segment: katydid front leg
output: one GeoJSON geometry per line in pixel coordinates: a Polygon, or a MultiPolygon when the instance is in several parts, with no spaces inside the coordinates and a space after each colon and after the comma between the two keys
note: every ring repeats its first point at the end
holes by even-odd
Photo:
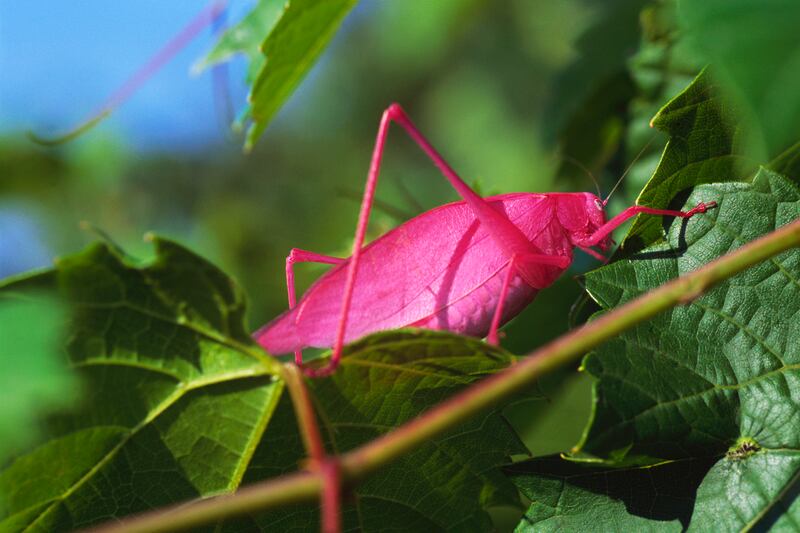
{"type": "Polygon", "coordinates": [[[642,213],[666,216],[672,216],[684,218],[688,218],[700,213],[704,213],[709,209],[716,207],[717,203],[712,201],[708,203],[700,202],[692,209],[686,212],[674,210],[669,210],[657,209],[644,206],[633,206],[626,209],[596,230],[593,234],[576,244],[582,249],[597,245],[618,227],[627,220],[638,214],[642,213]]]}
{"type": "Polygon", "coordinates": [[[604,263],[608,262],[608,258],[599,252],[590,248],[586,246],[578,246],[582,251],[588,255],[604,263]]]}
{"type": "Polygon", "coordinates": [[[504,254],[511,258],[515,253],[520,254],[535,253],[530,243],[520,230],[501,213],[473,191],[457,174],[419,131],[398,104],[392,104],[384,113],[380,122],[361,205],[352,252],[347,271],[339,321],[334,339],[333,349],[329,365],[320,369],[305,369],[306,374],[313,377],[329,375],[338,366],[341,356],[356,277],[361,257],[361,253],[379,175],[381,162],[390,123],[397,122],[429,157],[471,209],[504,254]]]}

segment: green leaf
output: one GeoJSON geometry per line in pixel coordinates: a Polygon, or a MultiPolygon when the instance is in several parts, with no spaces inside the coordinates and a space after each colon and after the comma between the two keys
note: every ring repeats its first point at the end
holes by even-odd
{"type": "Polygon", "coordinates": [[[3,293],[23,294],[36,289],[60,297],[73,313],[65,342],[69,363],[82,376],[85,392],[83,405],[50,418],[40,447],[10,463],[0,474],[0,530],[70,530],[187,499],[234,490],[238,486],[281,395],[284,382],[274,379],[279,367],[251,339],[244,326],[245,298],[233,281],[208,262],[169,240],[155,239],[156,257],[150,264],[138,265],[110,245],[96,244],[79,254],[60,260],[54,269],[5,285],[3,293]]]}
{"type": "Polygon", "coordinates": [[[237,53],[244,53],[249,57],[248,82],[252,85],[243,117],[251,122],[245,143],[245,150],[250,151],[284,102],[299,84],[332,38],[345,17],[356,4],[358,0],[328,0],[321,2],[314,0],[260,0],[254,9],[238,24],[225,33],[212,51],[196,67],[202,69],[226,59],[237,53]]]}
{"type": "MultiPolygon", "coordinates": [[[[320,416],[321,428],[328,441],[328,449],[341,453],[354,448],[406,422],[477,380],[513,364],[515,357],[478,340],[440,332],[416,330],[402,330],[372,335],[348,347],[340,367],[331,379],[309,381],[320,416]]],[[[491,505],[519,505],[517,492],[499,470],[511,454],[528,454],[526,449],[501,414],[496,411],[475,418],[446,435],[435,439],[391,464],[355,488],[345,511],[346,526],[371,531],[402,530],[435,531],[441,530],[484,531],[492,527],[483,507],[491,505]]],[[[276,412],[275,425],[280,420],[281,430],[268,432],[257,451],[246,480],[254,481],[292,470],[303,455],[287,401],[276,412]]],[[[313,507],[297,507],[259,517],[255,520],[262,530],[315,530],[318,513],[313,507]]]]}
{"type": "MultiPolygon", "coordinates": [[[[750,181],[756,169],[755,164],[742,145],[742,130],[736,114],[724,100],[717,85],[711,81],[708,73],[704,69],[686,89],[665,105],[651,121],[652,125],[670,135],[657,169],[637,198],[636,204],[663,209],[673,207],[685,197],[680,196],[699,184],[730,181],[750,181]]],[[[657,217],[638,216],[622,244],[622,255],[629,255],[663,239],[663,230],[657,217]]],[[[789,148],[769,163],[768,167],[791,178],[796,184],[800,184],[800,143],[789,148]]]]}
{"type": "MultiPolygon", "coordinates": [[[[762,447],[800,447],[799,418],[793,422],[796,403],[787,387],[798,370],[800,337],[800,252],[793,249],[727,281],[690,304],[666,312],[610,342],[586,358],[584,368],[600,380],[596,390],[599,406],[582,447],[585,452],[605,457],[636,454],[666,459],[725,449],[740,437],[754,437],[762,447]]],[[[674,221],[669,229],[668,242],[653,246],[640,254],[587,274],[586,280],[588,293],[605,309],[615,307],[682,274],[694,269],[800,217],[800,194],[790,181],[763,168],[751,185],[735,183],[698,186],[685,204],[686,209],[700,201],[717,201],[720,207],[684,221],[674,221]]]]}
{"type": "Polygon", "coordinates": [[[262,50],[267,60],[253,85],[249,98],[251,106],[250,117],[253,122],[248,132],[245,148],[249,151],[260,136],[274,115],[309,70],[335,33],[344,18],[358,0],[328,0],[321,2],[314,0],[290,0],[288,7],[276,26],[263,43],[262,50]]]}
{"type": "MultiPolygon", "coordinates": [[[[666,312],[604,344],[585,359],[583,368],[598,380],[595,385],[595,411],[581,443],[573,451],[573,464],[550,458],[512,467],[510,475],[535,500],[519,529],[548,530],[557,526],[597,524],[596,530],[657,529],[738,530],[800,521],[800,506],[793,504],[800,472],[800,403],[796,392],[800,376],[800,250],[791,250],[733,277],[687,305],[666,312]]],[[[700,201],[717,201],[720,207],[685,221],[672,221],[666,241],[586,275],[587,289],[604,309],[610,309],[800,217],[800,192],[789,180],[763,168],[751,184],[733,183],[698,186],[685,204],[686,208],[700,201]]]]}
{"type": "Polygon", "coordinates": [[[356,4],[358,0],[328,0],[321,2],[314,0],[260,0],[251,12],[239,23],[225,32],[210,53],[197,64],[195,70],[201,70],[239,53],[245,54],[250,60],[247,81],[251,86],[248,102],[241,119],[251,121],[245,143],[245,151],[251,150],[274,116],[313,65],[334,35],[345,17],[356,4]]]}
{"type": "MultiPolygon", "coordinates": [[[[664,462],[657,465],[619,468],[582,464],[563,460],[556,456],[530,460],[512,465],[505,472],[532,502],[516,530],[521,532],[574,531],[683,531],[691,519],[697,487],[717,458],[686,459],[664,462]]],[[[719,531],[731,531],[735,528],[710,528],[719,531]]]]}
{"type": "MultiPolygon", "coordinates": [[[[278,365],[254,344],[244,326],[244,299],[238,287],[218,269],[173,242],[155,238],[156,258],[147,264],[138,264],[111,245],[100,244],[60,261],[54,269],[6,284],[0,294],[47,291],[62,298],[72,313],[67,344],[69,362],[85,381],[85,403],[48,418],[46,435],[35,450],[16,458],[0,474],[0,530],[69,530],[198,497],[233,491],[240,485],[298,469],[305,457],[289,397],[283,394],[278,365]]],[[[515,356],[477,340],[437,332],[405,331],[374,335],[348,347],[340,369],[331,379],[309,381],[329,450],[339,453],[350,450],[407,421],[478,379],[512,365],[515,356]]],[[[472,420],[404,458],[362,484],[345,512],[347,522],[371,531],[403,525],[426,529],[484,530],[492,525],[484,507],[519,504],[517,490],[499,471],[510,455],[528,452],[499,411],[472,420]]],[[[226,529],[241,530],[241,524],[270,531],[294,523],[313,528],[318,512],[312,506],[223,524],[226,529]]]]}
{"type": "Polygon", "coordinates": [[[710,63],[713,74],[739,109],[747,123],[747,140],[754,143],[750,154],[762,161],[772,156],[800,138],[800,100],[796,90],[800,82],[800,43],[797,38],[797,22],[800,18],[800,3],[795,0],[705,0],[680,2],[681,22],[695,53],[710,63]]]}
{"type": "MultiPolygon", "coordinates": [[[[651,121],[652,125],[670,135],[657,169],[637,198],[636,204],[659,208],[668,208],[680,193],[702,183],[746,180],[754,170],[752,164],[742,156],[738,141],[739,133],[734,119],[729,115],[717,90],[704,71],[682,92],[663,107],[651,121]]],[[[660,219],[653,217],[641,216],[636,219],[622,245],[626,254],[634,253],[649,245],[662,240],[663,234],[660,219]]]]}
{"type": "Polygon", "coordinates": [[[286,0],[260,0],[252,10],[239,23],[225,31],[209,54],[196,65],[193,69],[200,71],[215,64],[226,61],[236,54],[244,54],[250,62],[247,79],[250,84],[254,82],[259,71],[263,68],[265,59],[261,51],[261,45],[274,28],[286,10],[287,6],[286,0]]]}
{"type": "Polygon", "coordinates": [[[57,408],[76,400],[78,385],[75,378],[63,363],[58,348],[62,336],[63,310],[56,299],[27,297],[10,293],[0,293],[0,388],[3,400],[0,404],[0,465],[13,453],[17,452],[32,441],[38,433],[37,418],[57,408]]]}

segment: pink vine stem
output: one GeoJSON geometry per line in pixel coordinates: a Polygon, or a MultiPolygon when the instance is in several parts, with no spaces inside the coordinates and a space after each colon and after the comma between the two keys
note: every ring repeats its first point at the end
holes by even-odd
{"type": "Polygon", "coordinates": [[[105,118],[134,94],[157,72],[179,52],[207,26],[219,18],[224,13],[228,0],[215,0],[204,9],[116,90],[111,95],[102,106],[85,121],[64,135],[51,138],[41,137],[32,133],[28,135],[37,143],[48,145],[60,144],[74,138],[94,126],[105,118]]]}

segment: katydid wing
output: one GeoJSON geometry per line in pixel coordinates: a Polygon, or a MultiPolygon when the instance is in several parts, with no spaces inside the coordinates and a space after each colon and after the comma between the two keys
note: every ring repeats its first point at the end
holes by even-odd
{"type": "Polygon", "coordinates": [[[394,104],[385,111],[380,124],[362,204],[351,258],[340,259],[295,249],[287,259],[286,270],[290,309],[253,334],[259,343],[272,354],[295,353],[297,364],[302,364],[301,350],[306,347],[334,348],[329,365],[319,370],[306,368],[307,375],[327,375],[337,367],[343,344],[372,332],[408,326],[442,329],[473,336],[488,336],[489,342],[497,343],[497,328],[512,318],[534,299],[538,291],[552,284],[571,263],[576,246],[596,257],[601,256],[589,247],[609,249],[611,231],[638,213],[688,217],[705,211],[714,204],[702,204],[687,212],[654,209],[634,205],[606,223],[605,202],[592,193],[510,193],[484,199],[471,190],[426,140],[398,104],[394,104]],[[432,160],[464,200],[432,209],[406,222],[362,248],[388,130],[392,120],[402,126],[432,160]],[[295,306],[292,263],[309,260],[337,265],[315,282],[295,306]]]}

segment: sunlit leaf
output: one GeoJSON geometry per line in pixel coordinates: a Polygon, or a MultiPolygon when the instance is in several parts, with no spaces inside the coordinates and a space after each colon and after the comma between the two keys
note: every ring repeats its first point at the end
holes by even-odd
{"type": "Polygon", "coordinates": [[[263,67],[265,58],[261,52],[261,45],[273,29],[287,8],[287,0],[260,0],[252,10],[237,24],[225,31],[209,54],[195,66],[195,70],[201,70],[218,63],[229,60],[233,56],[237,54],[244,54],[250,63],[248,69],[248,83],[253,83],[258,73],[263,67]]]}
{"type": "MultiPolygon", "coordinates": [[[[288,397],[283,398],[277,363],[254,344],[244,326],[244,297],[236,285],[218,269],[173,242],[155,238],[156,258],[148,264],[138,264],[111,245],[98,244],[77,255],[60,260],[55,269],[10,283],[2,290],[19,294],[45,290],[64,298],[73,315],[66,344],[70,363],[85,382],[86,400],[82,406],[50,418],[41,446],[14,460],[0,474],[0,526],[3,530],[42,529],[71,529],[180,501],[234,490],[242,484],[299,468],[305,456],[288,397]]],[[[418,331],[378,334],[348,346],[341,367],[331,379],[309,381],[329,448],[341,454],[407,421],[478,379],[513,364],[514,356],[478,340],[440,333],[418,331]]],[[[519,505],[516,489],[498,470],[512,455],[528,453],[510,426],[497,411],[468,422],[377,474],[357,490],[358,504],[347,509],[345,514],[369,530],[380,530],[385,523],[407,524],[409,511],[421,528],[483,529],[491,523],[483,508],[493,505],[519,505]]],[[[259,528],[270,530],[290,518],[311,527],[317,512],[310,506],[301,512],[255,518],[259,528]]]]}
{"type": "Polygon", "coordinates": [[[253,342],[244,327],[244,300],[241,291],[230,279],[206,261],[170,241],[155,239],[157,258],[147,265],[138,265],[109,245],[95,244],[82,253],[60,260],[54,269],[7,285],[2,293],[27,294],[30,289],[61,297],[73,315],[65,339],[70,366],[82,377],[85,395],[81,407],[50,418],[41,446],[11,462],[0,475],[0,530],[68,530],[187,499],[236,489],[280,397],[284,384],[273,379],[277,365],[253,342]]]}
{"type": "Polygon", "coordinates": [[[321,2],[314,0],[291,0],[287,9],[262,46],[262,51],[267,60],[253,85],[249,99],[251,107],[250,116],[252,123],[247,135],[246,148],[251,149],[279,108],[306,74],[333,36],[344,18],[358,0],[328,0],[321,2]]]}
{"type": "Polygon", "coordinates": [[[243,53],[249,58],[248,81],[251,87],[247,106],[242,115],[243,119],[250,122],[245,145],[245,150],[250,150],[279,109],[308,72],[336,32],[344,18],[355,5],[357,0],[261,0],[240,23],[226,31],[212,51],[197,66],[201,69],[224,60],[237,53],[243,53]]]}

